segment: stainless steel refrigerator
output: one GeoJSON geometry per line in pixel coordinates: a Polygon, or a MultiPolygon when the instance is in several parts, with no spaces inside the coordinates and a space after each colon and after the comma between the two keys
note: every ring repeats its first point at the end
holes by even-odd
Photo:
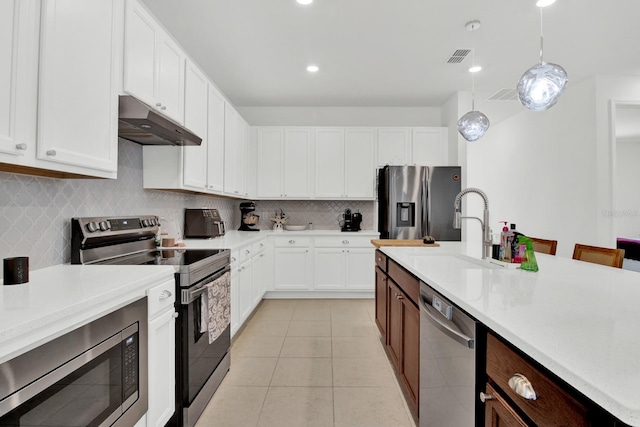
{"type": "Polygon", "coordinates": [[[433,236],[436,241],[461,241],[461,230],[453,228],[454,204],[455,197],[461,190],[461,168],[457,166],[439,166],[435,167],[419,166],[386,166],[378,170],[378,230],[382,239],[421,239],[427,235],[433,236]]]}

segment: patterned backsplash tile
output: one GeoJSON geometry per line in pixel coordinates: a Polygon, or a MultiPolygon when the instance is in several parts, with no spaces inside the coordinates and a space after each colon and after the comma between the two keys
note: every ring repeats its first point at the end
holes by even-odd
{"type": "MultiPolygon", "coordinates": [[[[205,207],[218,209],[229,230],[238,229],[240,222],[239,200],[155,190],[142,189],[142,146],[120,139],[119,148],[118,180],[85,179],[75,180],[61,180],[0,172],[0,258],[19,256],[29,256],[31,270],[68,262],[70,258],[70,218],[75,217],[101,216],[156,215],[183,228],[183,208],[205,207]]],[[[372,229],[374,202],[317,201],[257,201],[257,212],[261,217],[257,228],[268,229],[273,225],[269,220],[277,210],[282,209],[289,218],[289,224],[306,224],[313,221],[315,229],[338,229],[338,216],[347,208],[363,213],[363,229],[372,229]]]]}

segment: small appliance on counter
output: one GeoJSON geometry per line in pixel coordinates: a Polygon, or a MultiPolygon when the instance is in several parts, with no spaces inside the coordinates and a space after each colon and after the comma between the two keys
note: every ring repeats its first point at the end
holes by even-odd
{"type": "Polygon", "coordinates": [[[184,238],[204,238],[208,239],[225,235],[225,224],[222,220],[217,209],[202,208],[188,209],[185,209],[184,238]]]}
{"type": "Polygon", "coordinates": [[[340,221],[341,231],[344,232],[356,232],[361,230],[362,214],[359,212],[352,213],[351,209],[346,209],[342,215],[342,220],[340,221]]]}
{"type": "Polygon", "coordinates": [[[259,220],[260,216],[254,213],[256,209],[256,204],[253,202],[241,202],[239,206],[241,213],[241,223],[239,231],[258,231],[260,230],[250,227],[257,224],[259,220]]]}

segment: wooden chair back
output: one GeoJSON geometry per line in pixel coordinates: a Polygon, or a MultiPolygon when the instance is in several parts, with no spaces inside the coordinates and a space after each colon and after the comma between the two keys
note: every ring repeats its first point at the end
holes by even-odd
{"type": "Polygon", "coordinates": [[[623,263],[624,253],[625,253],[623,249],[615,249],[578,244],[575,244],[573,255],[573,259],[619,268],[621,268],[623,263]]]}
{"type": "Polygon", "coordinates": [[[534,251],[536,252],[553,255],[556,255],[557,245],[557,240],[549,240],[531,237],[527,236],[532,240],[533,246],[534,251]]]}

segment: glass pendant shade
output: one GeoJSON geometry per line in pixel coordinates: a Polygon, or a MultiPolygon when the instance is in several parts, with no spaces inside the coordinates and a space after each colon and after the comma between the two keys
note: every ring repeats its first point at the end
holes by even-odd
{"type": "Polygon", "coordinates": [[[457,123],[457,127],[459,132],[467,141],[472,142],[477,140],[484,136],[490,125],[490,122],[486,115],[479,111],[470,111],[460,118],[457,123]]]}
{"type": "Polygon", "coordinates": [[[545,111],[554,105],[563,92],[567,81],[567,73],[560,65],[549,63],[541,63],[535,65],[530,68],[523,74],[518,83],[517,88],[519,99],[523,106],[532,111],[545,111]]]}

